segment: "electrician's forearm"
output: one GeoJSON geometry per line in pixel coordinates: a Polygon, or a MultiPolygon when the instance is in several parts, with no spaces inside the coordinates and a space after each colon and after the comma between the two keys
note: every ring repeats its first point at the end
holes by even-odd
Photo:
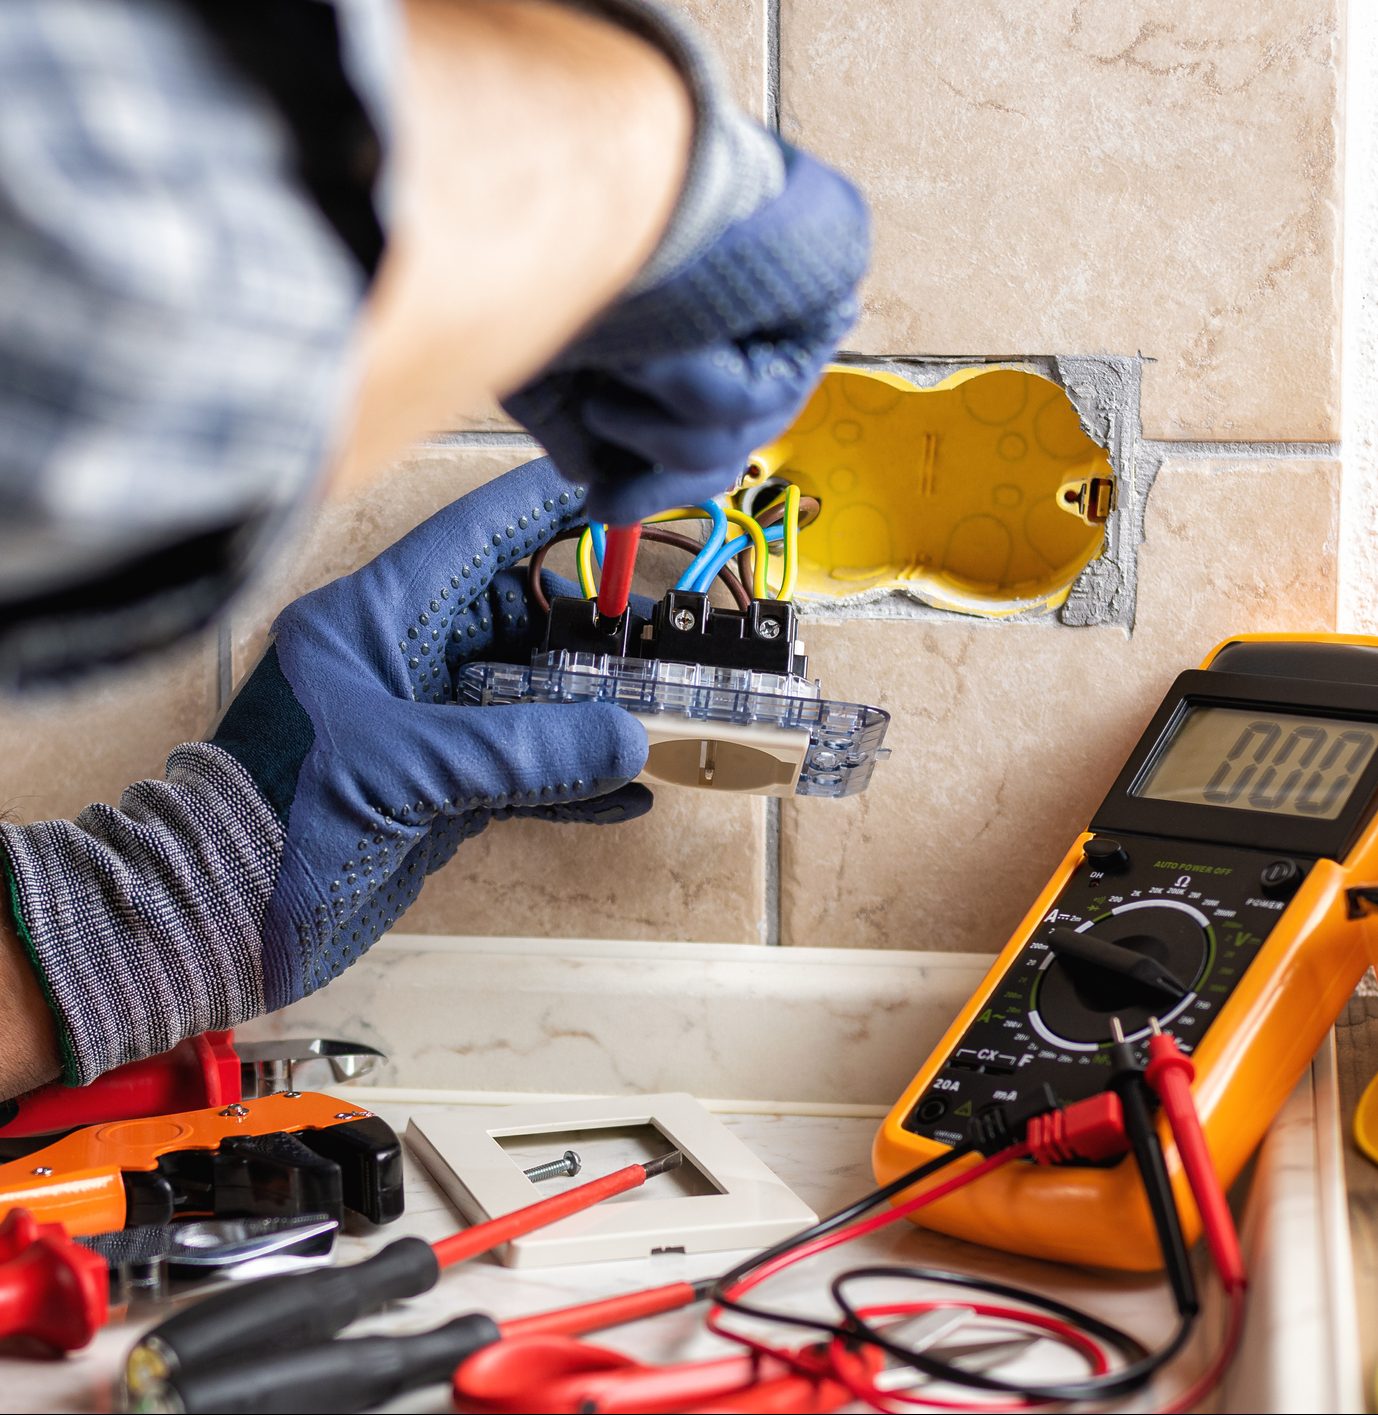
{"type": "MultiPolygon", "coordinates": [[[[7,901],[0,899],[0,1099],[7,1099],[57,1077],[61,1070],[55,1024],[37,976],[15,931],[7,901]]],[[[5,877],[0,869],[0,889],[5,877]]]]}
{"type": "Polygon", "coordinates": [[[360,389],[341,461],[343,481],[374,473],[411,441],[531,376],[629,283],[655,249],[682,187],[693,133],[693,106],[684,81],[660,50],[615,25],[544,0],[403,0],[409,29],[407,69],[402,85],[393,231],[363,340],[360,389]]]}

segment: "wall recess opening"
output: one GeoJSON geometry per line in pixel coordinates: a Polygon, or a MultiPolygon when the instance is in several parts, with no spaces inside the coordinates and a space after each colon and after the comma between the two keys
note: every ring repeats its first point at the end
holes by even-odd
{"type": "Polygon", "coordinates": [[[901,590],[937,608],[998,617],[1057,608],[1064,603],[1078,575],[1102,553],[1115,500],[1115,476],[1109,453],[1090,436],[1066,388],[1041,372],[1019,367],[976,366],[956,369],[928,387],[882,368],[834,366],[789,431],[754,457],[751,476],[760,481],[782,477],[819,502],[816,521],[800,544],[799,588],[804,595],[837,599],[901,590]]]}

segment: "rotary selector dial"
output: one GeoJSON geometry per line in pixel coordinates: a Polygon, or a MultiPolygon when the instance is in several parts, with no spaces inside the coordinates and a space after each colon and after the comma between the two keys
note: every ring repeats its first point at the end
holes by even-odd
{"type": "Polygon", "coordinates": [[[1074,1051],[1095,1051],[1110,1038],[1110,1018],[1118,1016],[1129,1038],[1147,1032],[1150,1016],[1166,1024],[1194,1002],[1195,989],[1209,967],[1213,941],[1210,919],[1197,908],[1178,900],[1144,899],[1122,903],[1102,917],[1075,925],[1076,932],[1088,932],[1144,956],[1164,967],[1190,991],[1174,1004],[1148,993],[1140,983],[1079,959],[1048,953],[1038,972],[1032,992],[1029,1022],[1044,1042],[1074,1051]]]}

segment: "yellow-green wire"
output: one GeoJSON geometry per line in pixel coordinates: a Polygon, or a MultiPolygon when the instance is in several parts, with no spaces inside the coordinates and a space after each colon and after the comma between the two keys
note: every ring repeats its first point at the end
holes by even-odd
{"type": "Polygon", "coordinates": [[[776,597],[781,600],[789,600],[793,598],[798,576],[798,548],[800,491],[798,486],[791,482],[786,493],[783,520],[784,531],[782,579],[780,589],[776,597]]]}
{"type": "MultiPolygon", "coordinates": [[[[756,598],[769,598],[767,575],[768,550],[763,530],[755,518],[736,508],[724,507],[727,520],[746,534],[751,542],[753,553],[752,595],[756,598]]],[[[593,598],[597,593],[594,570],[592,534],[586,526],[577,543],[577,573],[581,591],[586,598],[593,598]]],[[[797,556],[791,552],[790,520],[792,514],[794,542],[797,548],[799,491],[791,485],[786,499],[785,586],[792,594],[797,556]]],[[[658,524],[693,519],[708,519],[710,514],[699,506],[682,506],[646,518],[645,524],[658,524]]],[[[782,589],[781,598],[789,597],[782,589]]]]}
{"type": "Polygon", "coordinates": [[[586,598],[595,598],[596,592],[593,563],[593,543],[591,529],[586,526],[579,538],[577,545],[576,563],[578,580],[581,591],[586,598]]]}

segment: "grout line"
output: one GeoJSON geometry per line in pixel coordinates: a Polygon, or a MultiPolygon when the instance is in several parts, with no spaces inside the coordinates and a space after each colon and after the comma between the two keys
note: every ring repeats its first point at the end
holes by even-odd
{"type": "Polygon", "coordinates": [[[482,431],[478,430],[448,430],[432,434],[417,445],[423,448],[434,447],[455,447],[540,448],[536,439],[514,427],[509,430],[482,431]]]}
{"type": "Polygon", "coordinates": [[[1319,458],[1335,458],[1341,454],[1341,443],[1337,441],[1240,441],[1195,439],[1178,441],[1140,437],[1137,443],[1139,448],[1166,458],[1207,458],[1218,457],[1269,459],[1280,459],[1304,457],[1319,458]]]}
{"type": "Polygon", "coordinates": [[[232,617],[227,615],[222,618],[217,627],[217,720],[224,713],[230,702],[233,692],[232,617]]]}
{"type": "Polygon", "coordinates": [[[764,109],[766,126],[778,134],[780,130],[781,116],[780,55],[781,0],[765,0],[765,11],[764,15],[765,31],[764,109]]]}
{"type": "Polygon", "coordinates": [[[781,799],[767,797],[766,802],[764,849],[764,942],[766,946],[779,947],[782,941],[780,848],[781,840],[781,799]]]}

